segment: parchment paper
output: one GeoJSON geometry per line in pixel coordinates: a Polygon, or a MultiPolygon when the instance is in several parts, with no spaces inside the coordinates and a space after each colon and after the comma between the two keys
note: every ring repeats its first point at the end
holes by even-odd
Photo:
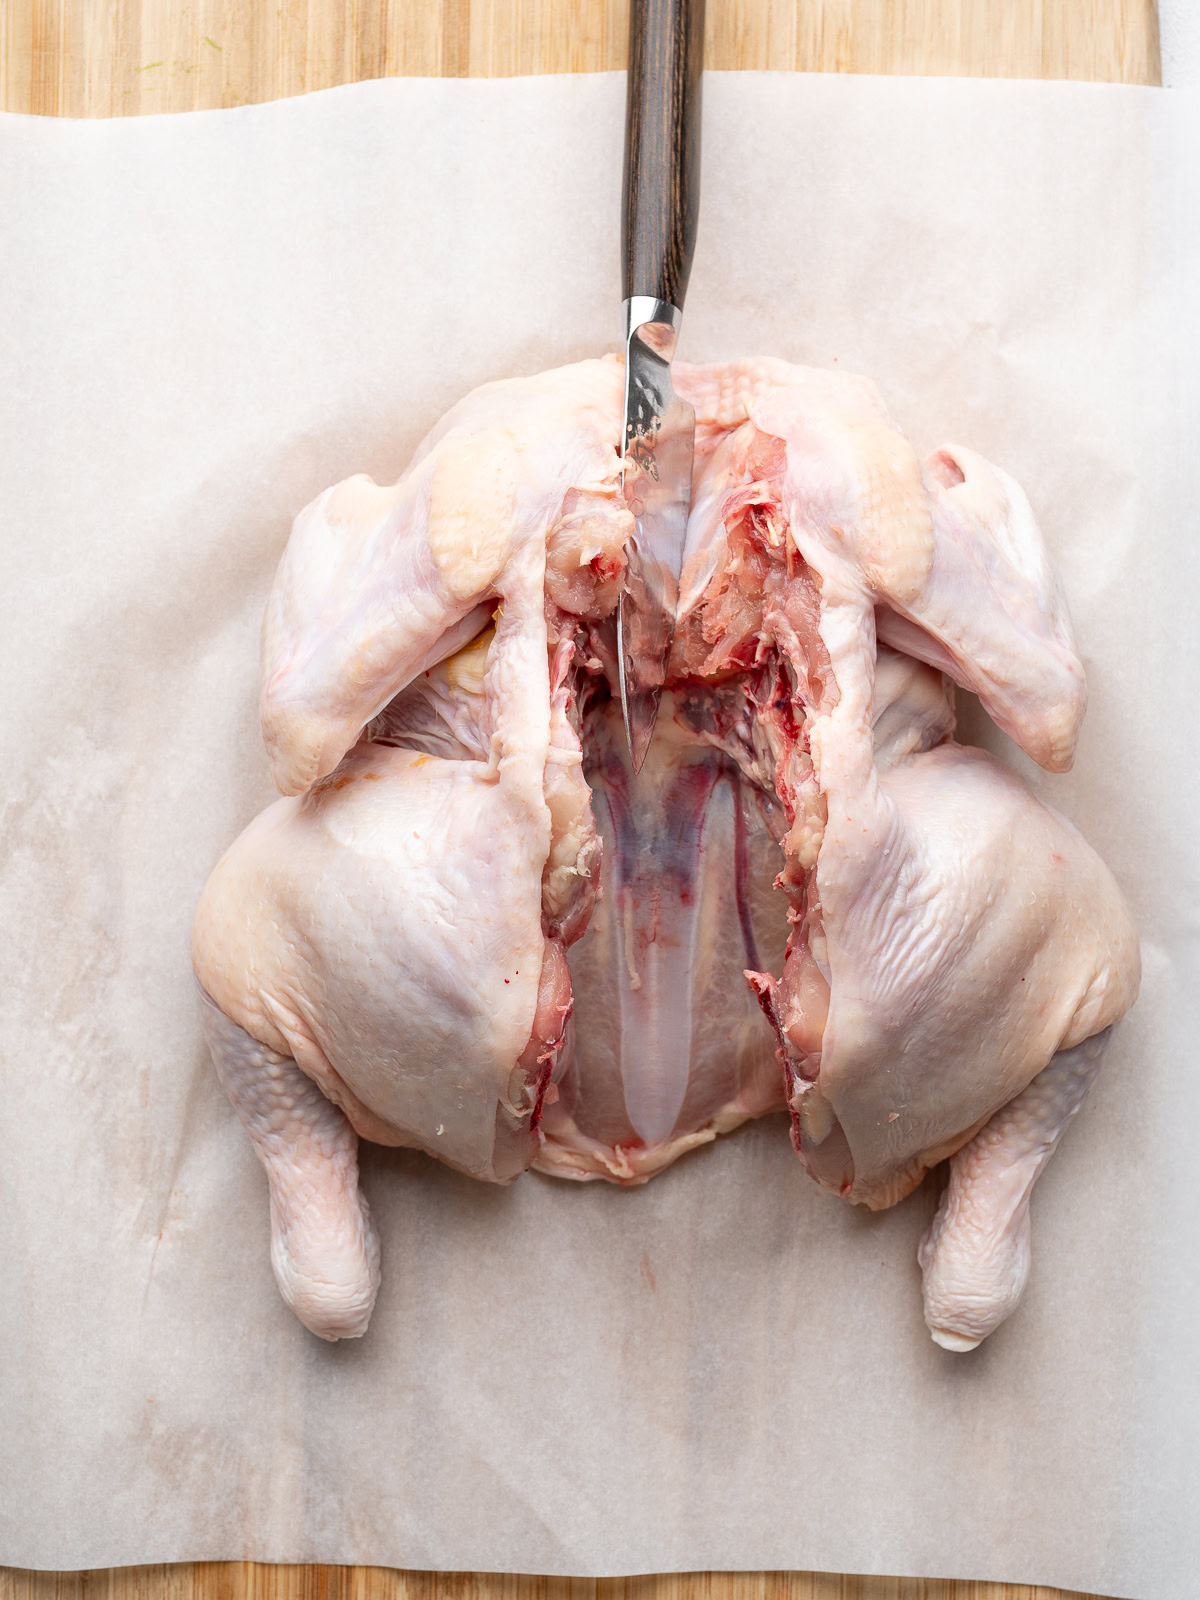
{"type": "Polygon", "coordinates": [[[331,1348],[308,1335],[280,1303],[269,1269],[266,1182],[207,1062],[193,1010],[186,950],[191,909],[214,859],[271,794],[255,725],[257,629],[265,594],[294,512],[326,484],[358,469],[392,482],[425,427],[471,385],[610,348],[617,333],[617,230],[622,78],[383,82],[238,111],[104,123],[0,122],[4,300],[2,655],[5,833],[0,919],[4,1066],[0,1150],[0,1562],[58,1568],[226,1557],[591,1574],[698,1568],[808,1568],[1038,1581],[1160,1600],[1194,1595],[1200,1560],[1200,1367],[1196,1364],[1200,859],[1196,841],[1197,337],[1195,123],[1172,93],[1081,85],[715,74],[706,81],[704,201],[682,353],[698,359],[762,352],[874,374],[920,449],[961,440],[1009,467],[1029,490],[1066,578],[1093,696],[1075,772],[1034,782],[1081,826],[1118,872],[1146,935],[1144,994],[1034,1200],[1035,1268],[1021,1311],[974,1355],[947,1355],[924,1332],[915,1255],[936,1186],[875,1217],[818,1192],[775,1118],[689,1157],[640,1191],[525,1177],[509,1190],[478,1186],[415,1154],[367,1150],[363,1177],[384,1243],[384,1285],[367,1338],[331,1348]]]}

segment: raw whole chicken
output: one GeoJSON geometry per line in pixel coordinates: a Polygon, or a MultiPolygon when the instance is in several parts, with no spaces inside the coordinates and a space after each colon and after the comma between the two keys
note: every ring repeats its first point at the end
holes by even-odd
{"type": "Polygon", "coordinates": [[[1113,877],[1077,832],[991,755],[955,742],[952,681],[974,691],[995,722],[1048,771],[1068,768],[1086,696],[1065,607],[1027,500],[1013,479],[966,448],[943,447],[921,463],[867,380],[764,360],[676,370],[697,418],[696,469],[675,642],[653,747],[634,778],[615,694],[614,619],[630,526],[615,443],[623,369],[612,357],[475,390],[429,433],[396,488],[359,476],[325,492],[297,518],[269,600],[263,635],[262,732],[281,799],[254,820],[216,867],[196,915],[192,949],[212,1057],[270,1180],[273,1266],[284,1298],[310,1330],[331,1340],[365,1332],[379,1281],[379,1245],[357,1174],[357,1138],[420,1148],[476,1178],[505,1183],[525,1170],[635,1184],[746,1119],[785,1108],[799,1156],[821,1187],[874,1208],[894,1205],[948,1157],[950,1182],[920,1250],[927,1324],[939,1345],[974,1347],[1014,1309],[1028,1274],[1030,1190],[1092,1082],[1106,1033],[1136,997],[1138,942],[1113,877]]]}

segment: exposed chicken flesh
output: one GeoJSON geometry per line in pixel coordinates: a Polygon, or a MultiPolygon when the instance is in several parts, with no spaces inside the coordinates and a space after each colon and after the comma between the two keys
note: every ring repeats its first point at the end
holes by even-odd
{"type": "Polygon", "coordinates": [[[1069,767],[1086,695],[1066,612],[1027,499],[1008,476],[968,450],[946,446],[921,464],[868,381],[766,361],[677,369],[677,386],[697,411],[697,460],[677,633],[657,732],[643,773],[632,776],[614,692],[613,618],[630,527],[614,440],[622,369],[608,358],[476,390],[441,420],[395,489],[358,477],[326,492],[296,520],[264,622],[262,728],[281,799],[255,820],[216,867],[197,914],[192,948],[214,1060],[270,1179],[274,1268],[283,1294],[309,1328],[331,1339],[364,1332],[378,1282],[378,1245],[357,1180],[356,1137],[419,1147],[477,1177],[506,1182],[531,1165],[559,1176],[641,1183],[689,1149],[761,1113],[787,1108],[798,1153],[820,1185],[873,1207],[892,1205],[950,1156],[951,1182],[921,1251],[928,1325],[939,1344],[967,1350],[1012,1312],[1029,1270],[1028,1193],[1095,1073],[1101,1037],[1136,997],[1138,942],[1112,876],[1077,833],[990,754],[955,743],[951,679],[974,692],[1000,727],[1051,772],[1069,767]]]}

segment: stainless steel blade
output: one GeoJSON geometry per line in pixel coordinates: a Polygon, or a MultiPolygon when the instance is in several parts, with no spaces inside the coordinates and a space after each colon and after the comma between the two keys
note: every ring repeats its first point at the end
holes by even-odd
{"type": "Polygon", "coordinates": [[[622,480],[623,494],[636,520],[627,552],[627,568],[618,610],[618,654],[622,708],[635,774],[641,767],[652,736],[674,632],[679,583],[690,505],[694,449],[694,410],[674,393],[670,370],[682,314],[672,304],[649,297],[635,296],[626,301],[626,357],[623,444],[625,464],[622,480]]]}

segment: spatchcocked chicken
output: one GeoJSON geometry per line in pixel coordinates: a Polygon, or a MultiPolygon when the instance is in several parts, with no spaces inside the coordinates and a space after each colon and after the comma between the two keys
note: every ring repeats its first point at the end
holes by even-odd
{"type": "Polygon", "coordinates": [[[675,642],[653,745],[641,774],[632,775],[616,691],[614,620],[630,526],[615,441],[623,368],[611,357],[475,390],[435,427],[394,489],[357,476],[323,494],[297,518],[268,603],[263,640],[262,729],[280,799],[251,823],[214,870],[195,919],[193,956],[214,1063],[269,1177],[273,1266],[285,1300],[313,1332],[332,1339],[365,1332],[379,1281],[379,1245],[357,1174],[357,1138],[420,1148],[476,1178],[505,1183],[530,1167],[561,1177],[638,1183],[748,1118],[786,1109],[798,1155],[821,1187],[876,1209],[898,1202],[948,1157],[950,1182],[921,1248],[926,1320],[939,1345],[969,1350],[1012,1312],[1028,1275],[1030,1190],[1094,1078],[1106,1032],[1136,997],[1139,945],[1113,877],[1077,832],[990,754],[956,743],[952,681],[974,691],[997,725],[1048,771],[1068,768],[1086,696],[1066,609],[1027,500],[1013,479],[966,448],[943,447],[921,463],[868,381],[768,360],[676,369],[676,386],[697,411],[696,470],[675,642]]]}

